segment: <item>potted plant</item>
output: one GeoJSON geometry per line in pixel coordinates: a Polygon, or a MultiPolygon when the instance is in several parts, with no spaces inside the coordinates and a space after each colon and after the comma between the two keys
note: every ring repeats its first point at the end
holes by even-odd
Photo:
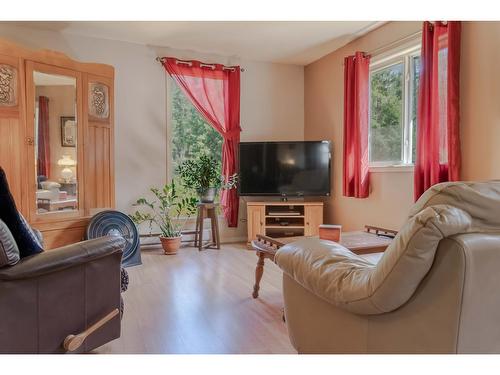
{"type": "Polygon", "coordinates": [[[154,188],[150,189],[156,198],[154,201],[149,201],[145,198],[138,199],[134,206],[141,206],[147,209],[146,212],[137,211],[129,216],[137,225],[148,221],[151,231],[153,223],[159,227],[161,232],[160,240],[164,251],[166,255],[176,254],[181,244],[181,232],[186,223],[189,219],[197,210],[197,199],[194,197],[178,197],[175,183],[173,179],[170,184],[166,184],[162,189],[154,188]]]}
{"type": "Polygon", "coordinates": [[[220,163],[210,156],[206,155],[203,155],[196,159],[186,160],[177,167],[177,171],[179,174],[185,187],[195,190],[199,196],[200,202],[205,203],[213,203],[217,194],[219,189],[232,189],[236,187],[237,183],[237,174],[232,174],[226,182],[220,172],[221,168],[220,163]]]}

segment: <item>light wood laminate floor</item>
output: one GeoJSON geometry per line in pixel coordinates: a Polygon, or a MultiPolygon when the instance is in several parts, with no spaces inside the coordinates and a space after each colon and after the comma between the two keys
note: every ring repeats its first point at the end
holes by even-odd
{"type": "Polygon", "coordinates": [[[244,244],[226,244],[219,250],[206,250],[201,252],[191,247],[182,247],[177,255],[165,256],[160,248],[142,249],[143,266],[128,268],[130,282],[128,291],[124,293],[125,313],[122,322],[122,337],[96,350],[97,353],[213,353],[230,354],[259,353],[296,353],[289,341],[285,325],[282,320],[283,301],[281,287],[281,272],[277,266],[267,260],[258,300],[251,297],[257,258],[255,252],[247,250],[244,244]]]}

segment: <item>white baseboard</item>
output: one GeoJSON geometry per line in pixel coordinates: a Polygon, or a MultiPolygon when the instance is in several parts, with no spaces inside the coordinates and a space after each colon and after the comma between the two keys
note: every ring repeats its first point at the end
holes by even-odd
{"type": "MultiPolygon", "coordinates": [[[[141,246],[148,246],[159,245],[160,241],[158,237],[141,237],[140,242],[141,246]]],[[[233,237],[221,237],[221,244],[233,243],[237,243],[246,242],[246,237],[242,236],[237,236],[233,237]]],[[[183,246],[194,243],[194,234],[188,234],[182,236],[182,244],[183,246]]],[[[207,239],[211,238],[211,229],[204,229],[203,238],[207,239]]]]}

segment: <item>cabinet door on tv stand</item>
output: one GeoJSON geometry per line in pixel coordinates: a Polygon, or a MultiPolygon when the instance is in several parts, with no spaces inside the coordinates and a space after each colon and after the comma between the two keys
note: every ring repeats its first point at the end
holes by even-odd
{"type": "Polygon", "coordinates": [[[317,236],[319,233],[319,225],[323,224],[323,206],[321,205],[305,206],[305,236],[317,236]]]}
{"type": "Polygon", "coordinates": [[[265,206],[261,205],[257,206],[247,206],[247,211],[248,239],[248,243],[255,239],[257,234],[265,235],[264,231],[265,211],[265,206]]]}

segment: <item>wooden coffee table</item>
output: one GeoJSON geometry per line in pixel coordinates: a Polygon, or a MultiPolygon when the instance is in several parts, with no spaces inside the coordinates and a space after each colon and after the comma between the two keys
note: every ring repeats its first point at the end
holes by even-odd
{"type": "MultiPolygon", "coordinates": [[[[365,226],[365,231],[361,231],[345,232],[341,234],[341,239],[339,243],[354,253],[359,255],[384,252],[391,242],[393,238],[397,233],[396,231],[369,226],[365,226]]],[[[252,241],[251,245],[256,252],[258,260],[255,272],[255,283],[252,294],[253,298],[257,298],[260,287],[260,283],[264,270],[265,259],[271,259],[274,263],[274,258],[278,249],[286,244],[294,242],[306,236],[294,237],[272,238],[267,236],[257,235],[257,239],[252,241]]]]}

